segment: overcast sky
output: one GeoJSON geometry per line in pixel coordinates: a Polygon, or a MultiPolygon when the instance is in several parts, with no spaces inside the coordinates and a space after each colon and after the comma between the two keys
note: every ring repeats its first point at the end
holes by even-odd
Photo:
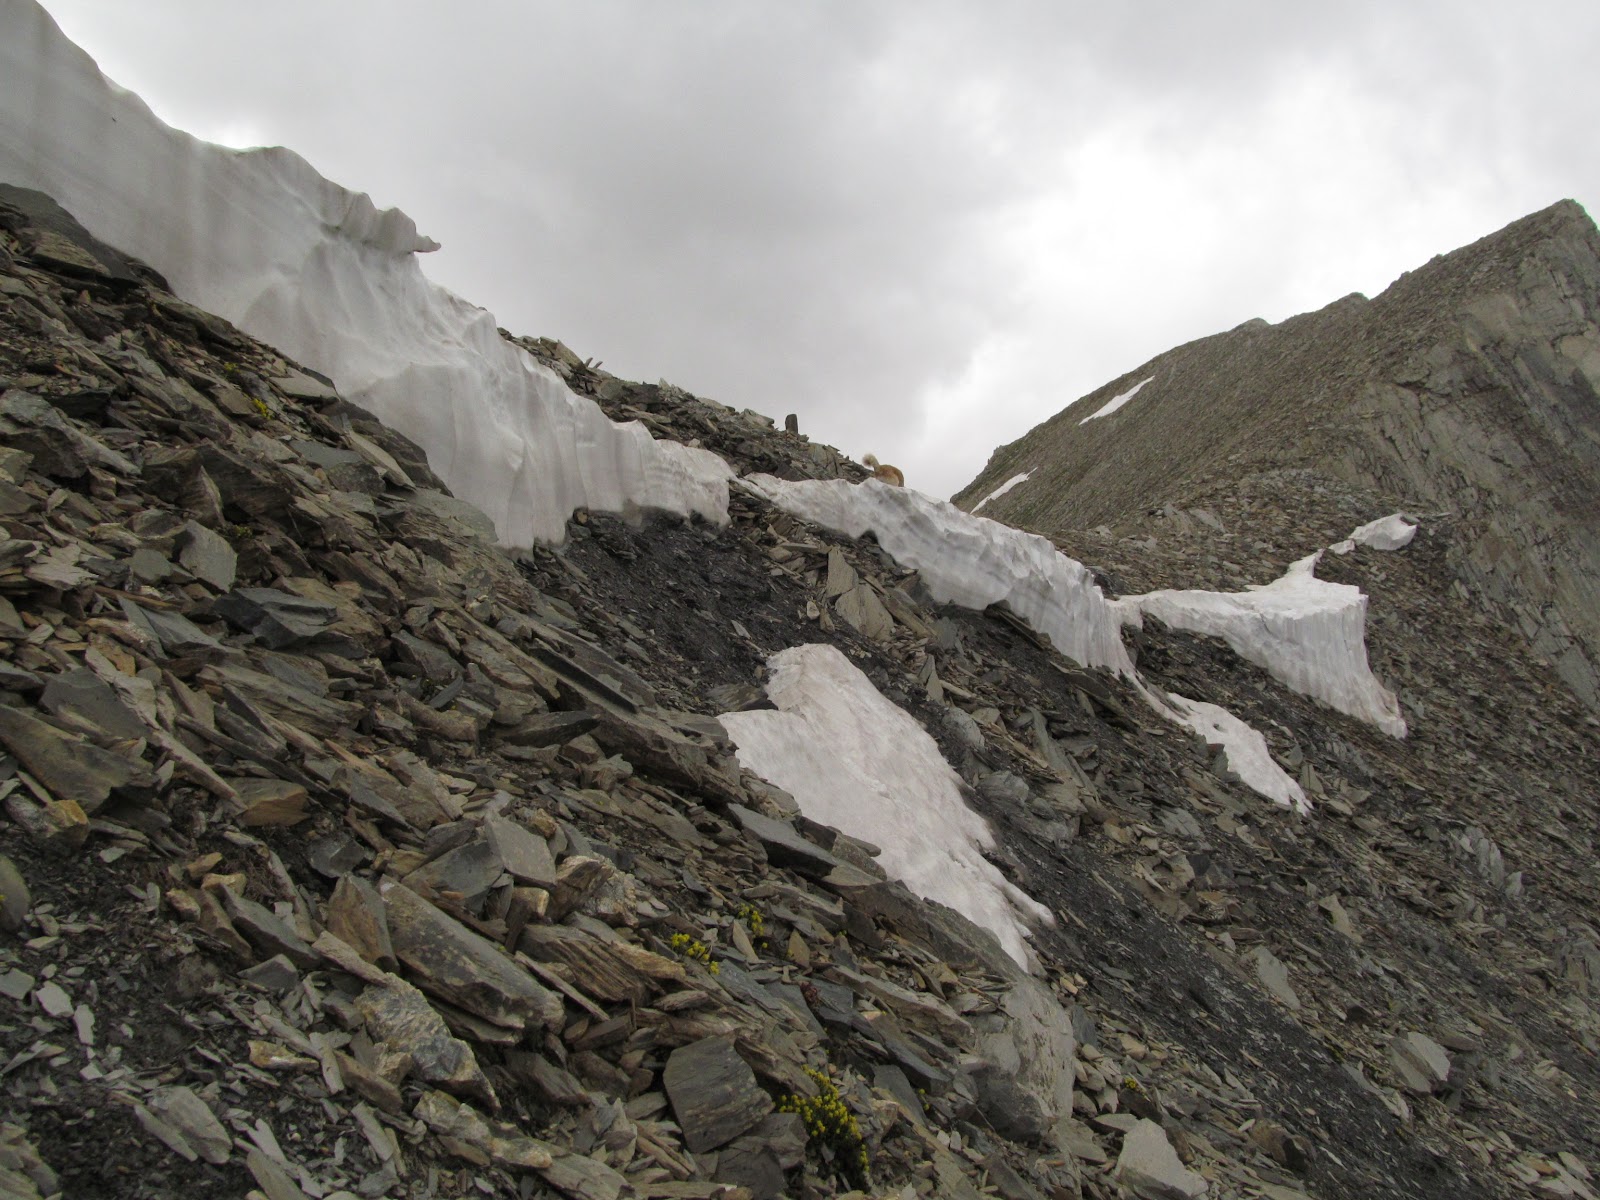
{"type": "Polygon", "coordinates": [[[65,31],[171,124],[228,145],[286,144],[336,181],[406,210],[444,248],[423,263],[430,277],[494,312],[514,332],[555,336],[627,379],[668,379],[697,393],[776,417],[795,411],[810,437],[903,466],[911,486],[946,496],[974,478],[994,448],[1164,349],[1259,316],[1276,321],[1358,290],[1373,295],[1406,270],[1564,197],[1599,205],[1600,5],[1591,0],[1290,3],[887,0],[454,0],[281,0],[269,5],[199,0],[43,0],[65,31]]]}

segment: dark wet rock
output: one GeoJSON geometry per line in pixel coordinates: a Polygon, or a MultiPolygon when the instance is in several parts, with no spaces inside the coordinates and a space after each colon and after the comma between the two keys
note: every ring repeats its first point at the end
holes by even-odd
{"type": "Polygon", "coordinates": [[[241,630],[253,634],[265,645],[273,649],[283,649],[309,642],[326,632],[338,617],[337,610],[327,605],[270,588],[246,588],[230,592],[213,602],[213,611],[241,630]]]}

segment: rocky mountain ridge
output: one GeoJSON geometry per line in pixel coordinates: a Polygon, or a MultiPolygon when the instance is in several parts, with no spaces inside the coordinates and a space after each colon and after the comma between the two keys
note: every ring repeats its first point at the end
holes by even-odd
{"type": "MultiPolygon", "coordinates": [[[[1594,727],[1583,711],[1524,667],[1525,647],[1437,586],[1454,533],[1441,521],[1399,556],[1359,551],[1328,568],[1372,591],[1374,658],[1404,688],[1414,732],[1404,743],[1296,697],[1216,644],[1150,625],[1135,642],[1145,676],[1247,713],[1318,805],[1309,821],[1264,802],[1227,775],[1204,745],[1156,719],[1121,679],[1068,663],[1008,614],[943,608],[872,542],[830,535],[736,489],[727,528],[659,516],[576,513],[563,551],[501,552],[480,514],[448,496],[419,450],[278,354],[182,301],[41,198],[12,192],[0,210],[0,520],[4,937],[0,945],[0,1195],[165,1196],[184,1190],[271,1197],[875,1195],[1327,1197],[1591,1194],[1600,966],[1592,913],[1594,727]],[[873,848],[804,819],[785,795],[740,768],[715,714],[759,704],[767,656],[815,640],[834,643],[936,737],[999,838],[993,860],[1058,917],[1034,938],[1044,969],[1031,980],[977,927],[881,878],[873,848]]],[[[862,468],[762,417],[604,375],[552,340],[521,342],[612,415],[782,478],[862,478],[862,468]]],[[[1200,509],[1238,534],[1225,572],[1246,576],[1368,520],[1383,498],[1305,476],[1286,489],[1219,486],[1200,509]]],[[[1082,557],[1127,589],[1211,552],[1211,525],[1176,510],[1154,542],[1087,534],[1082,557]]]]}
{"type": "Polygon", "coordinates": [[[1187,508],[1211,485],[1260,471],[1294,466],[1395,500],[1395,506],[1452,519],[1451,570],[1485,611],[1519,628],[1538,654],[1591,707],[1600,706],[1600,320],[1600,234],[1582,207],[1569,199],[1408,273],[1371,301],[1356,295],[1272,326],[1261,320],[1173,349],[1080,400],[996,454],[956,502],[969,508],[1020,473],[1031,477],[987,504],[983,514],[1053,535],[1104,524],[1133,528],[1162,507],[1187,508]],[[1115,412],[1092,417],[1111,399],[1143,385],[1115,412]]]}

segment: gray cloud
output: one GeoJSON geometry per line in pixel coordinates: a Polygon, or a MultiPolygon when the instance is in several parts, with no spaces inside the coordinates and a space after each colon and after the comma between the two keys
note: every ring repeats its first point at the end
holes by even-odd
{"type": "Polygon", "coordinates": [[[674,5],[636,2],[424,4],[287,0],[269,9],[186,0],[44,0],[70,34],[170,121],[206,136],[290,144],[331,177],[405,209],[444,246],[427,270],[519,331],[556,335],[625,376],[669,379],[732,404],[801,415],[802,429],[858,455],[870,449],[904,466],[913,484],[946,495],[972,477],[993,447],[1168,346],[1261,315],[1275,320],[1357,289],[1373,292],[1406,269],[1563,196],[1600,197],[1590,126],[1600,95],[1586,52],[1600,41],[1600,12],[1581,2],[1318,5],[1009,2],[756,5],[736,0],[674,5]]]}

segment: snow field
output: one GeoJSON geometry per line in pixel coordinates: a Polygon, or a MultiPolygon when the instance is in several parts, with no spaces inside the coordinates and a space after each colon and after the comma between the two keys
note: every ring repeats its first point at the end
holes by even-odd
{"type": "Polygon", "coordinates": [[[996,935],[1006,952],[1026,970],[1034,960],[1027,943],[1029,921],[1053,924],[1051,912],[1009,882],[981,853],[995,843],[985,821],[965,805],[961,782],[928,732],[911,716],[880,694],[868,678],[832,645],[820,644],[788,648],[771,657],[767,693],[779,711],[761,710],[724,714],[719,719],[734,742],[741,764],[792,794],[808,817],[881,847],[880,865],[917,894],[949,906],[996,935]]]}
{"type": "MultiPolygon", "coordinates": [[[[404,214],[333,183],[285,148],[238,151],[203,143],[162,123],[139,98],[113,85],[32,0],[0,5],[0,178],[50,194],[98,237],[162,271],[178,293],[334,379],[340,391],[419,443],[455,494],[485,511],[506,546],[560,541],[575,507],[619,513],[633,505],[726,523],[731,468],[711,452],[653,439],[639,423],[617,424],[500,334],[493,316],[425,279],[416,255],[437,249],[404,214]]],[[[1071,660],[1131,678],[1157,710],[1223,749],[1230,767],[1261,794],[1303,811],[1305,796],[1271,759],[1261,735],[1216,706],[1155,693],[1139,682],[1121,638],[1121,625],[1149,612],[1176,626],[1219,636],[1289,685],[1402,736],[1398,707],[1366,667],[1363,597],[1359,590],[1314,579],[1315,555],[1272,584],[1240,594],[1171,591],[1107,602],[1085,567],[1040,538],[883,482],[785,481],[757,475],[744,484],[797,516],[855,538],[869,531],[898,563],[918,571],[935,600],[978,610],[1001,601],[1071,660]]],[[[990,832],[962,801],[959,781],[926,733],[831,647],[798,647],[774,657],[770,691],[780,710],[724,717],[747,765],[794,793],[811,816],[883,846],[885,868],[922,894],[944,901],[995,932],[1018,961],[1027,960],[1026,922],[1049,916],[981,857],[990,832]]],[[[1383,548],[1403,546],[1416,529],[1397,515],[1355,530],[1351,540],[1383,548]]],[[[1152,380],[1146,378],[1080,422],[1114,413],[1152,380]]],[[[1017,475],[981,501],[979,508],[1030,478],[1017,475]]]]}

